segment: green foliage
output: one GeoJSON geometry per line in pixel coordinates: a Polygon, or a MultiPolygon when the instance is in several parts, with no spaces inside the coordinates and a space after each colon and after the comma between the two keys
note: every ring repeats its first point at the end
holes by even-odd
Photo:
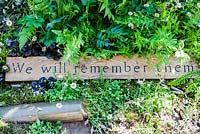
{"type": "Polygon", "coordinates": [[[35,28],[30,26],[31,27],[27,27],[22,30],[19,34],[19,40],[18,38],[19,44],[20,51],[22,48],[23,48],[27,41],[31,40],[31,37],[35,34],[36,30],[35,28]]]}
{"type": "Polygon", "coordinates": [[[169,84],[173,86],[183,87],[184,91],[185,89],[186,95],[187,93],[190,97],[194,97],[196,101],[199,101],[200,99],[200,70],[196,70],[198,71],[190,72],[188,73],[175,80],[171,81],[169,84]]]}
{"type": "Polygon", "coordinates": [[[189,27],[191,28],[191,27],[195,28],[200,22],[200,10],[199,10],[195,12],[194,13],[189,19],[187,22],[185,22],[186,25],[184,26],[189,27]]]}
{"type": "Polygon", "coordinates": [[[78,63],[78,60],[80,48],[84,43],[83,39],[82,41],[83,35],[82,33],[79,33],[77,37],[75,34],[76,33],[72,33],[67,29],[66,29],[62,31],[54,30],[53,31],[57,36],[56,41],[59,45],[63,45],[65,46],[64,59],[65,61],[68,60],[72,62],[73,63],[78,63]]]}
{"type": "Polygon", "coordinates": [[[124,118],[125,113],[133,112],[136,114],[149,114],[150,118],[155,115],[162,110],[167,110],[171,109],[173,105],[173,101],[178,98],[170,92],[169,89],[162,88],[157,82],[144,82],[138,81],[138,84],[133,81],[107,80],[102,79],[89,81],[78,81],[74,82],[70,78],[66,78],[63,80],[57,81],[54,89],[48,91],[45,95],[45,101],[52,102],[62,100],[66,100],[81,99],[84,101],[84,105],[86,109],[89,114],[88,118],[92,126],[94,127],[94,131],[98,133],[103,133],[106,131],[111,132],[110,128],[115,124],[123,119],[123,121],[130,120],[129,115],[127,120],[125,116],[124,118]],[[76,85],[73,89],[72,83],[76,85]]]}
{"type": "Polygon", "coordinates": [[[97,81],[93,81],[90,86],[86,86],[88,87],[82,89],[82,95],[86,101],[87,109],[88,110],[90,114],[89,119],[93,126],[98,128],[99,126],[100,128],[101,124],[108,125],[109,122],[113,122],[112,119],[108,119],[108,115],[113,113],[117,110],[119,109],[123,109],[124,99],[123,97],[124,95],[123,91],[120,86],[118,82],[119,81],[103,81],[101,82],[97,81]]]}
{"type": "Polygon", "coordinates": [[[48,2],[41,0],[27,0],[27,3],[31,11],[34,13],[42,11],[47,10],[48,6],[47,5],[48,2]]]}
{"type": "Polygon", "coordinates": [[[118,42],[122,43],[126,41],[124,36],[128,33],[124,32],[123,28],[119,26],[115,26],[115,27],[112,26],[110,27],[106,30],[102,30],[99,32],[98,32],[97,36],[97,40],[96,44],[98,47],[102,47],[106,46],[107,47],[112,46],[116,46],[117,48],[117,44],[118,42]]]}
{"type": "Polygon", "coordinates": [[[70,80],[69,79],[65,79],[65,80],[55,82],[55,87],[47,92],[46,92],[44,97],[45,101],[49,102],[60,101],[72,100],[79,99],[80,97],[79,88],[76,84],[76,83],[74,83],[70,80]],[[75,87],[75,88],[71,85],[74,84],[75,84],[75,87]]]}
{"type": "Polygon", "coordinates": [[[139,87],[135,89],[134,93],[132,97],[133,97],[128,103],[128,109],[130,108],[135,110],[140,113],[147,113],[151,116],[159,112],[164,109],[170,109],[173,105],[173,101],[176,97],[176,96],[172,94],[169,90],[158,85],[158,83],[148,82],[145,83],[139,82],[139,87]]]}
{"type": "Polygon", "coordinates": [[[7,124],[3,123],[3,121],[0,120],[0,133],[5,134],[20,134],[18,133],[23,134],[27,134],[26,131],[28,130],[29,126],[29,124],[21,123],[16,123],[18,122],[12,123],[5,123],[7,124]],[[1,124],[2,122],[3,124],[3,126],[1,126],[1,124]]]}
{"type": "Polygon", "coordinates": [[[45,21],[44,20],[42,17],[33,15],[27,15],[29,16],[25,16],[21,18],[18,22],[20,24],[24,26],[22,30],[20,31],[18,37],[20,51],[23,48],[27,41],[30,41],[32,36],[36,34],[36,29],[37,29],[43,25],[41,24],[45,21]]]}
{"type": "Polygon", "coordinates": [[[2,106],[18,104],[29,103],[27,102],[31,103],[43,101],[43,97],[41,95],[35,96],[33,94],[31,90],[30,85],[25,84],[20,88],[15,88],[8,85],[1,84],[0,87],[0,106],[2,106]]]}
{"type": "MultiPolygon", "coordinates": [[[[61,29],[61,26],[63,29],[63,20],[67,19],[65,18],[68,17],[72,17],[76,15],[79,11],[79,7],[74,4],[73,1],[67,2],[59,0],[48,1],[38,0],[31,1],[33,0],[28,0],[28,4],[31,11],[30,14],[25,16],[20,19],[21,23],[25,21],[23,20],[26,20],[26,26],[29,27],[31,26],[35,28],[35,35],[36,33],[39,37],[40,44],[41,43],[43,43],[47,47],[56,42],[55,34],[50,30],[54,29],[61,29]],[[66,16],[66,13],[67,14],[69,15],[66,16]],[[37,33],[36,31],[37,29],[37,33]]],[[[19,36],[20,40],[19,39],[20,44],[20,48],[23,47],[24,43],[24,42],[28,41],[28,37],[30,38],[31,35],[29,33],[28,35],[22,34],[28,31],[28,28],[27,30],[25,26],[22,30],[21,36],[19,36]]],[[[32,30],[31,27],[30,30],[32,30]]]]}
{"type": "Polygon", "coordinates": [[[27,15],[29,16],[25,16],[18,21],[19,24],[24,25],[27,27],[32,27],[32,26],[36,28],[37,28],[41,27],[43,22],[44,22],[44,19],[42,17],[33,15],[27,15]]]}
{"type": "Polygon", "coordinates": [[[164,52],[166,53],[172,51],[174,49],[176,50],[177,48],[176,47],[177,39],[174,39],[174,35],[168,31],[164,28],[160,29],[158,29],[156,34],[151,37],[150,40],[150,41],[152,48],[155,48],[155,45],[158,49],[158,47],[161,49],[158,50],[162,51],[161,48],[162,49],[166,50],[164,52]]]}
{"type": "MultiPolygon", "coordinates": [[[[58,134],[61,130],[61,126],[62,128],[61,122],[57,122],[53,123],[53,122],[44,121],[36,120],[36,122],[35,122],[30,126],[28,132],[27,130],[27,134],[42,134],[40,133],[45,134],[58,134]]],[[[64,133],[66,134],[66,132],[64,133]]]]}
{"type": "MultiPolygon", "coordinates": [[[[79,80],[79,81],[67,78],[56,82],[54,89],[49,90],[44,94],[45,101],[49,102],[79,99],[83,100],[84,107],[87,112],[89,116],[88,119],[91,126],[92,124],[93,132],[96,133],[107,133],[119,132],[120,127],[119,124],[124,126],[128,128],[127,124],[131,125],[133,122],[134,128],[131,132],[138,132],[136,133],[147,132],[148,129],[150,129],[152,133],[161,133],[164,131],[169,131],[176,130],[177,133],[183,125],[176,122],[177,116],[176,109],[181,108],[179,109],[184,110],[184,115],[180,118],[184,119],[184,123],[189,123],[187,119],[195,120],[198,114],[195,110],[197,110],[196,103],[192,102],[188,104],[189,99],[182,101],[174,94],[170,92],[169,88],[161,87],[158,82],[154,81],[146,81],[120,80],[103,80],[105,79],[83,81],[79,80]],[[162,116],[170,116],[171,122],[174,122],[174,126],[162,120],[166,118],[162,116]],[[166,127],[166,130],[161,129],[159,126],[163,126],[166,127]],[[167,115],[161,113],[164,111],[167,111],[167,115]],[[192,110],[195,115],[192,115],[191,110],[192,110]],[[180,106],[179,101],[183,103],[180,106]]],[[[31,125],[27,133],[54,133],[60,131],[60,123],[52,123],[44,121],[37,121],[31,125]]],[[[11,100],[16,96],[11,96],[11,100]]],[[[26,91],[22,90],[23,94],[26,91]]],[[[21,97],[22,99],[25,97],[21,97]]]]}
{"type": "Polygon", "coordinates": [[[197,133],[197,130],[195,125],[193,126],[191,122],[197,122],[198,114],[199,113],[198,111],[199,107],[197,103],[187,98],[182,98],[182,99],[174,101],[172,109],[165,111],[164,110],[160,112],[156,115],[152,116],[148,114],[146,114],[142,117],[144,122],[140,122],[134,126],[133,130],[131,131],[137,134],[146,133],[154,134],[167,133],[174,133],[172,132],[181,133],[188,133],[186,132],[193,133],[197,133]],[[148,123],[143,123],[146,122],[148,123]]]}
{"type": "MultiPolygon", "coordinates": [[[[69,0],[25,0],[23,5],[17,6],[12,1],[6,2],[8,7],[4,4],[0,9],[3,13],[0,17],[1,42],[5,44],[5,39],[16,39],[12,36],[17,36],[21,50],[27,42],[31,41],[32,36],[37,36],[40,46],[48,46],[56,42],[58,47],[64,50],[64,59],[72,62],[77,63],[80,56],[92,55],[98,58],[103,58],[108,59],[115,55],[125,55],[129,57],[136,55],[148,56],[149,55],[156,55],[162,62],[166,62],[170,56],[175,54],[179,59],[183,58],[184,60],[188,58],[186,52],[196,59],[198,64],[200,59],[200,9],[198,0],[188,1],[162,1],[148,0],[144,1],[112,0],[81,0],[77,1],[69,0]],[[6,24],[6,19],[13,21],[11,26],[6,24]],[[183,52],[183,55],[177,56],[175,52],[183,52]],[[12,5],[15,6],[13,11],[12,5]]],[[[5,87],[1,84],[0,91],[0,106],[23,103],[43,101],[45,96],[45,101],[51,102],[61,100],[83,99],[89,114],[89,120],[96,133],[110,133],[118,131],[113,125],[134,122],[142,122],[138,125],[140,130],[133,131],[140,133],[168,133],[172,130],[182,133],[176,128],[190,126],[191,124],[183,126],[174,124],[160,124],[166,127],[169,131],[163,132],[158,126],[161,122],[161,116],[162,110],[171,111],[171,116],[175,115],[175,111],[173,106],[177,101],[177,96],[171,93],[168,88],[161,87],[158,82],[143,82],[112,80],[76,81],[76,88],[70,85],[75,81],[67,79],[57,81],[54,89],[50,90],[43,96],[34,96],[28,87],[18,88],[5,87]]],[[[192,107],[187,107],[186,104],[181,105],[186,112],[185,119],[190,117],[193,121],[193,115],[186,116],[198,106],[193,106],[200,98],[200,72],[196,71],[183,76],[176,80],[172,81],[169,85],[178,87],[184,90],[187,96],[194,98],[196,102],[188,104],[192,107]]],[[[30,133],[39,133],[40,130],[48,133],[47,130],[54,132],[60,127],[53,128],[53,124],[40,121],[36,121],[31,128],[30,133]]],[[[5,47],[1,47],[0,62],[4,62],[8,52],[5,47]]]]}
{"type": "MultiPolygon", "coordinates": [[[[116,130],[114,126],[120,123],[132,122],[133,121],[137,122],[141,120],[142,117],[145,124],[140,124],[136,127],[145,127],[145,129],[152,128],[155,133],[159,133],[163,131],[160,129],[156,130],[158,126],[162,124],[162,122],[157,116],[164,111],[169,112],[174,109],[175,105],[180,100],[177,96],[170,91],[170,88],[160,86],[160,83],[155,81],[147,82],[140,81],[120,80],[106,80],[102,79],[89,81],[81,81],[73,80],[69,78],[65,78],[64,80],[60,80],[56,82],[54,89],[48,91],[45,95],[45,101],[51,102],[63,100],[67,100],[82,99],[84,103],[85,108],[89,114],[88,120],[93,127],[93,131],[97,133],[113,132],[113,130],[116,130]],[[73,83],[76,86],[72,86],[73,83]]],[[[134,130],[134,132],[142,132],[142,130],[134,130]]],[[[196,84],[199,85],[198,78],[196,84]]],[[[169,113],[171,117],[174,114],[169,113]]],[[[194,90],[198,93],[200,91],[194,90]]],[[[193,75],[187,75],[190,76],[195,76],[193,75]]]]}
{"type": "Polygon", "coordinates": [[[111,8],[109,6],[109,0],[99,0],[101,4],[100,10],[98,11],[103,12],[101,11],[105,10],[104,17],[108,16],[108,18],[114,20],[115,18],[111,11],[111,8]]]}
{"type": "Polygon", "coordinates": [[[108,59],[115,55],[125,55],[129,57],[138,54],[143,56],[152,55],[156,55],[159,57],[163,57],[160,62],[166,62],[170,55],[174,55],[175,52],[180,51],[184,51],[199,60],[199,39],[200,35],[199,24],[199,12],[200,12],[197,1],[176,2],[172,1],[156,1],[152,0],[146,1],[129,1],[125,0],[121,1],[99,0],[88,0],[74,1],[70,0],[66,1],[62,0],[54,0],[50,1],[38,0],[27,0],[30,11],[21,16],[20,20],[23,20],[17,28],[18,37],[20,44],[20,48],[22,48],[26,42],[30,40],[34,34],[38,37],[40,45],[50,46],[53,43],[57,42],[60,47],[65,50],[64,53],[65,58],[76,63],[81,54],[84,55],[93,55],[99,58],[104,58],[108,59]],[[179,40],[184,40],[184,47],[179,46],[179,40]],[[66,37],[70,39],[66,42],[66,37]],[[67,44],[62,44],[64,42],[67,44]]]}
{"type": "Polygon", "coordinates": [[[6,47],[3,42],[0,41],[0,63],[5,63],[6,59],[7,55],[8,57],[9,52],[6,48],[6,47]]]}

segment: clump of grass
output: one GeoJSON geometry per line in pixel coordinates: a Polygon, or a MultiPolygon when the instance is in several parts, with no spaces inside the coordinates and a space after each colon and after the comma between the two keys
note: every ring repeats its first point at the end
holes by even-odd
{"type": "Polygon", "coordinates": [[[0,106],[2,106],[18,104],[30,103],[39,102],[43,101],[43,97],[42,95],[34,96],[33,92],[32,94],[32,89],[31,89],[29,84],[25,83],[20,84],[23,86],[19,87],[12,87],[11,85],[7,84],[0,85],[0,106]]]}

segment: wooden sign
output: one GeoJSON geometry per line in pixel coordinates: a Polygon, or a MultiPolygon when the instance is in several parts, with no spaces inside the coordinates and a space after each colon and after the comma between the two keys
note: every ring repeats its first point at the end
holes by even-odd
{"type": "Polygon", "coordinates": [[[79,64],[75,65],[69,62],[57,61],[52,60],[45,57],[30,57],[26,58],[18,57],[7,57],[7,63],[11,70],[6,74],[6,81],[30,81],[37,80],[41,77],[60,76],[64,76],[69,75],[76,76],[83,79],[96,79],[100,77],[100,76],[104,78],[111,79],[162,79],[160,78],[167,79],[173,79],[178,77],[188,72],[194,71],[198,69],[197,63],[190,61],[182,64],[174,57],[170,59],[168,64],[157,67],[156,66],[158,60],[154,57],[150,57],[149,59],[139,58],[134,57],[130,59],[119,56],[116,56],[109,60],[98,60],[93,57],[87,57],[87,59],[80,59],[79,64]]]}
{"type": "Polygon", "coordinates": [[[45,102],[40,103],[26,104],[17,105],[13,106],[1,107],[0,113],[0,117],[3,121],[10,122],[29,122],[36,121],[36,119],[55,121],[72,122],[81,121],[85,119],[83,118],[87,116],[87,115],[84,110],[81,101],[64,101],[62,102],[44,103],[45,102]]]}

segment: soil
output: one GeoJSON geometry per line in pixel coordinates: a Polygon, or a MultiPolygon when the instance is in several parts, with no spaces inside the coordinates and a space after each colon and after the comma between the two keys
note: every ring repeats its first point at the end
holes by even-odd
{"type": "Polygon", "coordinates": [[[89,132],[89,127],[85,125],[84,121],[82,122],[77,122],[67,123],[63,123],[62,129],[67,129],[67,134],[88,134],[89,132]]]}

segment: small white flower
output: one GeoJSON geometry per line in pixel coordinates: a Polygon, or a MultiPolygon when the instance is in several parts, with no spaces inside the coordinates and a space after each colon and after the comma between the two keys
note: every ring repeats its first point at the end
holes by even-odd
{"type": "Polygon", "coordinates": [[[128,28],[129,26],[132,30],[134,27],[133,23],[129,23],[128,26],[128,28]]]}
{"type": "Polygon", "coordinates": [[[182,8],[182,4],[179,2],[177,2],[176,5],[177,8],[182,8]]]}
{"type": "Polygon", "coordinates": [[[9,9],[9,7],[7,6],[4,7],[7,9],[9,9]]]}
{"type": "Polygon", "coordinates": [[[179,0],[174,0],[174,2],[179,2],[179,0]]]}
{"type": "Polygon", "coordinates": [[[75,89],[77,87],[76,83],[71,83],[71,85],[70,85],[72,89],[75,89]]]}
{"type": "Polygon", "coordinates": [[[161,8],[157,8],[157,11],[160,12],[163,10],[161,8]]]}
{"type": "Polygon", "coordinates": [[[160,50],[164,47],[161,45],[156,48],[159,50],[160,50]]]}
{"type": "Polygon", "coordinates": [[[3,10],[3,14],[6,14],[6,10],[4,8],[3,10]]]}
{"type": "Polygon", "coordinates": [[[57,79],[63,79],[65,77],[61,74],[58,74],[57,77],[57,79]]]}
{"type": "Polygon", "coordinates": [[[120,121],[125,121],[126,120],[125,116],[120,114],[118,117],[120,121]]]}
{"type": "Polygon", "coordinates": [[[62,85],[63,87],[67,87],[67,83],[64,83],[63,81],[62,85]]]}
{"type": "Polygon", "coordinates": [[[167,2],[165,4],[167,7],[171,5],[169,4],[171,3],[167,2]]]}
{"type": "Polygon", "coordinates": [[[149,7],[149,4],[147,3],[143,5],[145,6],[143,7],[149,7]]]}
{"type": "Polygon", "coordinates": [[[2,68],[4,70],[8,70],[10,68],[6,65],[3,65],[2,68]]]}
{"type": "Polygon", "coordinates": [[[185,56],[185,52],[182,50],[177,51],[175,52],[175,56],[178,58],[184,57],[185,56]]]}
{"type": "Polygon", "coordinates": [[[6,23],[6,25],[10,27],[11,25],[12,27],[12,21],[11,20],[7,20],[6,23]]]}
{"type": "Polygon", "coordinates": [[[4,46],[5,45],[1,42],[0,41],[0,46],[4,46]]]}
{"type": "Polygon", "coordinates": [[[38,111],[42,111],[42,108],[38,107],[37,108],[38,111]]]}
{"type": "Polygon", "coordinates": [[[144,82],[142,80],[138,80],[137,83],[137,84],[142,85],[144,82]]]}
{"type": "Polygon", "coordinates": [[[193,15],[189,12],[187,12],[187,16],[191,17],[193,15]]]}
{"type": "Polygon", "coordinates": [[[23,2],[23,0],[15,0],[15,4],[17,5],[21,5],[23,2]]]}
{"type": "Polygon", "coordinates": [[[198,23],[197,26],[198,27],[200,28],[200,23],[198,23]]]}
{"type": "Polygon", "coordinates": [[[168,21],[170,17],[168,17],[170,16],[166,17],[166,21],[168,21]]]}
{"type": "Polygon", "coordinates": [[[200,8],[200,1],[198,4],[197,2],[197,7],[200,8]]]}
{"type": "Polygon", "coordinates": [[[108,120],[111,120],[113,118],[112,114],[109,114],[107,117],[108,120]]]}
{"type": "Polygon", "coordinates": [[[40,93],[41,92],[37,91],[33,93],[34,96],[38,96],[40,93]]]}
{"type": "Polygon", "coordinates": [[[160,15],[159,13],[155,13],[154,16],[158,18],[160,15]]]}
{"type": "Polygon", "coordinates": [[[57,102],[56,107],[60,109],[61,107],[62,109],[62,103],[58,103],[57,102]]]}
{"type": "Polygon", "coordinates": [[[37,37],[35,36],[33,36],[32,39],[32,41],[37,41],[37,37]]]}
{"type": "Polygon", "coordinates": [[[42,52],[46,52],[47,48],[48,47],[42,47],[42,52]]]}
{"type": "Polygon", "coordinates": [[[133,12],[129,11],[128,14],[130,16],[134,15],[133,14],[133,12]]]}
{"type": "Polygon", "coordinates": [[[174,7],[171,7],[170,10],[172,12],[175,10],[174,7]]]}

